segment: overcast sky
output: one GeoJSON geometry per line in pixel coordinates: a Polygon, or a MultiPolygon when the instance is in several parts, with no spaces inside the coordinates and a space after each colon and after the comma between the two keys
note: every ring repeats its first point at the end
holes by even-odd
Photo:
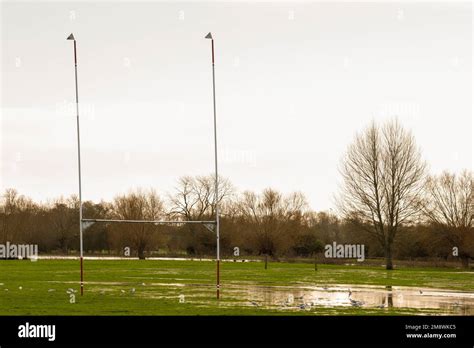
{"type": "Polygon", "coordinates": [[[347,3],[307,2],[295,4],[280,2],[251,3],[85,2],[18,3],[2,2],[1,7],[1,135],[0,188],[12,187],[38,201],[77,192],[77,170],[73,46],[66,38],[72,31],[77,38],[79,67],[79,93],[81,104],[81,133],[83,168],[83,199],[89,200],[109,199],[134,187],[154,187],[160,192],[172,191],[179,176],[213,173],[212,83],[210,59],[210,42],[203,37],[211,30],[215,38],[218,129],[220,172],[240,190],[261,190],[269,186],[285,192],[303,191],[314,210],[326,210],[333,207],[333,196],[338,190],[338,164],[352,137],[373,119],[382,121],[395,116],[413,132],[432,173],[473,167],[472,78],[472,5],[468,3],[347,3]]]}

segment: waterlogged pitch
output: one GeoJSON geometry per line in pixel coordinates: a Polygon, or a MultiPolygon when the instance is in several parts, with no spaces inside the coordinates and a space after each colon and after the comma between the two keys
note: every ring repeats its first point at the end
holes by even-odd
{"type": "Polygon", "coordinates": [[[381,268],[356,265],[352,266],[319,265],[316,272],[312,264],[286,263],[270,263],[267,271],[259,262],[243,263],[223,262],[221,273],[221,300],[215,299],[215,263],[211,261],[85,260],[85,295],[79,296],[79,262],[72,260],[40,260],[33,262],[22,260],[0,261],[0,315],[383,315],[406,314],[412,315],[437,314],[474,315],[474,273],[462,270],[434,268],[404,268],[388,272],[381,268]]]}

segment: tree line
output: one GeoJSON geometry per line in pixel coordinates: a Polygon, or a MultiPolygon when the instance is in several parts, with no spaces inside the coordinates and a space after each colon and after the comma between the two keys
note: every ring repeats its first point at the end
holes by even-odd
{"type": "MultiPolygon", "coordinates": [[[[324,245],[334,243],[365,244],[367,257],[384,257],[387,270],[393,268],[393,259],[459,259],[465,268],[474,254],[473,204],[473,173],[466,170],[460,173],[445,172],[439,175],[430,175],[412,134],[401,126],[396,119],[381,125],[373,123],[355,137],[341,160],[340,171],[343,182],[337,197],[336,212],[318,212],[311,210],[303,193],[295,192],[284,194],[270,187],[260,192],[238,192],[228,179],[220,177],[218,181],[219,197],[215,198],[214,175],[179,178],[174,192],[161,194],[152,189],[136,189],[117,196],[111,201],[83,202],[83,216],[89,218],[141,220],[178,220],[183,221],[214,220],[216,199],[219,205],[221,232],[221,252],[224,257],[235,257],[235,247],[241,257],[267,257],[275,259],[301,257],[312,258],[322,253],[324,245]]],[[[63,197],[44,203],[38,203],[12,189],[5,189],[0,205],[0,237],[4,243],[38,244],[40,253],[77,253],[79,242],[79,202],[77,196],[63,197]]],[[[126,248],[141,259],[154,255],[183,256],[214,256],[216,246],[215,234],[201,225],[187,224],[174,226],[147,224],[133,224],[95,223],[84,231],[84,249],[86,254],[99,253],[123,255],[126,248]]]]}

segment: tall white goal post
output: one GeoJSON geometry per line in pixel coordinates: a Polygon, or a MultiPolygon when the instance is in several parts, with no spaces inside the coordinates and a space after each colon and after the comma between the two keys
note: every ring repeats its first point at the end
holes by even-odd
{"type": "Polygon", "coordinates": [[[76,117],[77,145],[78,171],[79,215],[80,259],[80,292],[82,297],[84,293],[84,269],[83,246],[83,233],[85,229],[95,223],[140,223],[160,225],[187,224],[201,224],[210,230],[216,232],[216,298],[220,299],[220,249],[219,230],[218,169],[217,142],[216,94],[215,91],[215,75],[214,52],[214,39],[210,32],[204,37],[211,40],[212,85],[213,97],[213,114],[214,136],[215,194],[214,196],[215,220],[205,221],[196,221],[176,220],[172,221],[160,220],[132,220],[110,219],[92,219],[83,217],[82,191],[81,168],[80,127],[78,90],[78,75],[77,52],[77,42],[75,37],[72,33],[66,38],[73,41],[74,55],[75,83],[76,117]]]}

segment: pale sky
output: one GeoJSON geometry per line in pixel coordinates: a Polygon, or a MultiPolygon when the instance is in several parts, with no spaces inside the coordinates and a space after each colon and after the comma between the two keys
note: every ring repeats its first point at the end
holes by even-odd
{"type": "Polygon", "coordinates": [[[231,2],[90,2],[2,2],[1,7],[1,58],[0,189],[12,187],[38,201],[78,192],[73,47],[66,37],[73,31],[78,45],[83,193],[83,200],[108,199],[136,187],[153,187],[163,194],[172,190],[180,176],[213,173],[212,83],[210,59],[210,42],[203,37],[211,30],[216,44],[216,83],[220,174],[231,180],[237,189],[259,191],[269,186],[285,192],[303,191],[314,210],[328,210],[334,206],[333,197],[338,191],[338,164],[352,137],[373,119],[382,121],[395,116],[413,132],[432,173],[473,167],[472,80],[472,5],[468,3],[425,3],[275,2],[253,3],[231,2]]]}

